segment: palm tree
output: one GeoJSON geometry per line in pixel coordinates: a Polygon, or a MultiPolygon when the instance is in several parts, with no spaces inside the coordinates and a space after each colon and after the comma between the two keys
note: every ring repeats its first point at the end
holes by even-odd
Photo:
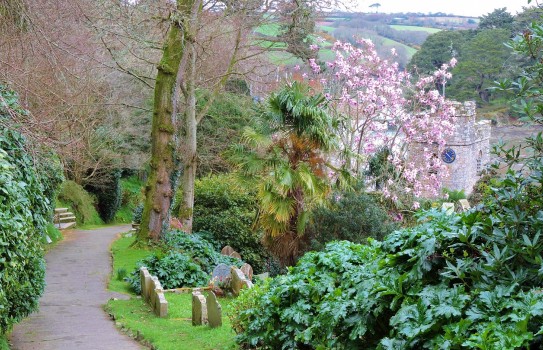
{"type": "Polygon", "coordinates": [[[308,238],[304,234],[311,210],[323,202],[330,191],[330,186],[324,154],[336,147],[335,123],[326,110],[326,102],[323,96],[319,94],[312,95],[309,86],[296,82],[287,86],[269,98],[266,110],[261,116],[258,129],[247,128],[244,132],[243,143],[234,147],[230,153],[230,158],[238,167],[241,173],[251,179],[258,187],[259,210],[258,223],[264,232],[264,242],[270,251],[279,259],[283,266],[293,264],[301,251],[302,245],[308,238]]]}

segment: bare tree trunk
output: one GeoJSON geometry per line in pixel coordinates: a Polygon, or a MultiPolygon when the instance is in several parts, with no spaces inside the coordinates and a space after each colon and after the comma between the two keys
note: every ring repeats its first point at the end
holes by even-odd
{"type": "Polygon", "coordinates": [[[181,203],[179,217],[182,221],[184,231],[188,233],[192,232],[194,197],[194,188],[197,166],[197,130],[196,107],[196,93],[195,89],[196,71],[196,50],[193,43],[187,46],[186,50],[191,50],[188,53],[190,57],[187,72],[187,80],[185,96],[186,100],[185,123],[185,131],[184,161],[182,189],[183,189],[183,202],[181,203]]]}
{"type": "MultiPolygon", "coordinates": [[[[155,85],[151,140],[152,139],[150,174],[145,189],[146,196],[142,220],[138,236],[138,241],[145,241],[149,239],[156,240],[160,239],[161,235],[169,225],[169,216],[172,199],[175,192],[178,164],[176,139],[177,123],[174,103],[177,77],[183,51],[183,39],[179,22],[173,22],[170,27],[164,45],[162,58],[158,66],[158,71],[155,85]]],[[[178,0],[178,8],[182,15],[183,10],[187,11],[187,6],[182,6],[184,0],[178,0]]],[[[192,0],[185,0],[184,2],[189,2],[192,0]]],[[[189,12],[192,7],[188,6],[189,12]]]]}

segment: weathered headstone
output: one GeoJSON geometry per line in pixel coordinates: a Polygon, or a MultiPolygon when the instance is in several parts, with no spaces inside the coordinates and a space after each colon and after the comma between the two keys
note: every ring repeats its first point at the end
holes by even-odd
{"type": "Polygon", "coordinates": [[[228,256],[238,259],[242,260],[241,259],[241,255],[238,252],[234,251],[228,256]]]}
{"type": "Polygon", "coordinates": [[[268,278],[269,278],[269,273],[267,272],[264,273],[256,275],[254,275],[254,277],[259,279],[264,280],[268,278]]]}
{"type": "Polygon", "coordinates": [[[459,201],[460,207],[462,211],[466,211],[470,209],[471,207],[467,199],[460,199],[459,201]]]}
{"type": "Polygon", "coordinates": [[[163,318],[167,317],[168,313],[168,303],[162,290],[157,290],[156,303],[154,307],[155,313],[159,317],[163,318]]]}
{"type": "Polygon", "coordinates": [[[232,266],[231,269],[231,282],[230,286],[234,295],[238,296],[241,289],[245,286],[248,286],[243,282],[248,280],[246,278],[242,271],[234,266],[232,266]]]}
{"type": "Polygon", "coordinates": [[[146,267],[140,267],[140,274],[141,294],[142,296],[145,301],[148,301],[150,296],[149,297],[148,291],[149,289],[148,284],[150,284],[151,280],[151,276],[146,267]]]}
{"type": "Polygon", "coordinates": [[[241,281],[242,288],[245,288],[250,289],[254,287],[253,283],[249,280],[245,279],[241,281]]]}
{"type": "Polygon", "coordinates": [[[192,326],[206,325],[208,321],[207,316],[207,311],[206,300],[201,293],[197,291],[192,293],[192,326]]]}
{"type": "Polygon", "coordinates": [[[218,302],[215,294],[211,291],[208,295],[206,300],[208,320],[209,326],[213,328],[222,326],[222,310],[221,306],[218,302]]]}
{"type": "Polygon", "coordinates": [[[454,213],[454,203],[446,202],[442,204],[442,210],[446,211],[447,214],[450,215],[454,213]]]}
{"type": "Polygon", "coordinates": [[[227,265],[223,263],[217,265],[214,269],[212,273],[212,279],[222,282],[225,281],[230,278],[230,266],[227,265]]]}
{"type": "Polygon", "coordinates": [[[253,276],[253,270],[251,266],[247,263],[245,263],[240,269],[248,280],[252,280],[253,276]]]}
{"type": "Polygon", "coordinates": [[[151,278],[150,289],[149,291],[150,297],[149,303],[153,308],[155,304],[156,306],[156,289],[158,289],[162,290],[162,288],[161,284],[156,276],[152,276],[151,278]]]}
{"type": "Polygon", "coordinates": [[[228,246],[223,247],[221,251],[222,256],[223,255],[230,256],[231,252],[232,253],[236,251],[231,247],[227,245],[228,246]]]}

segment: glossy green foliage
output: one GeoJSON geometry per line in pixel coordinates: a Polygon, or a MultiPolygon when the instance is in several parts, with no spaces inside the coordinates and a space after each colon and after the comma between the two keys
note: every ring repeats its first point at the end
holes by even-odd
{"type": "Polygon", "coordinates": [[[0,333],[5,333],[12,325],[28,315],[38,307],[38,300],[43,291],[44,285],[45,264],[42,247],[40,242],[47,229],[48,220],[52,214],[52,203],[49,198],[50,193],[55,193],[56,179],[46,177],[41,168],[29,154],[27,142],[10,122],[18,116],[28,114],[18,104],[16,94],[4,87],[0,86],[0,137],[0,333]]]}
{"type": "Polygon", "coordinates": [[[200,266],[196,263],[188,256],[179,252],[173,250],[163,254],[154,254],[137,263],[137,267],[126,279],[137,294],[141,294],[141,285],[139,268],[144,265],[152,276],[157,276],[163,288],[168,289],[184,287],[202,287],[207,286],[210,276],[202,270],[200,266]]]}
{"type": "Polygon", "coordinates": [[[197,232],[202,231],[208,232],[210,240],[219,250],[228,244],[241,254],[242,258],[250,264],[257,273],[263,271],[269,256],[262,244],[258,232],[254,232],[253,227],[256,218],[257,210],[256,193],[240,185],[235,177],[226,175],[219,175],[202,178],[196,181],[193,230],[197,232]]]}
{"type": "Polygon", "coordinates": [[[382,239],[387,234],[399,227],[393,222],[384,209],[380,206],[376,197],[373,197],[363,191],[358,191],[336,192],[331,197],[331,201],[328,206],[318,208],[313,212],[312,219],[308,227],[307,233],[312,237],[310,248],[313,250],[319,250],[323,248],[326,243],[335,240],[346,240],[357,243],[366,243],[368,238],[382,239]]]}
{"type": "MultiPolygon", "coordinates": [[[[531,141],[531,147],[536,150],[531,158],[523,160],[526,168],[524,174],[511,171],[491,188],[491,193],[479,206],[465,213],[448,215],[436,209],[418,213],[419,224],[414,228],[398,230],[387,236],[383,242],[371,241],[368,246],[339,241],[329,244],[323,252],[305,254],[287,275],[273,279],[265,291],[256,293],[257,302],[240,311],[236,323],[239,343],[270,349],[494,349],[518,349],[536,345],[543,331],[543,236],[543,198],[540,193],[543,177],[543,140],[539,137],[531,141]]],[[[509,153],[513,160],[516,153],[509,153]]]]}

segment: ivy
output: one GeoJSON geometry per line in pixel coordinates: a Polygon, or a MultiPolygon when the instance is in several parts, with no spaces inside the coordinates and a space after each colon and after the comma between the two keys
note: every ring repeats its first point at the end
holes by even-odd
{"type": "Polygon", "coordinates": [[[0,85],[0,121],[3,127],[0,131],[0,333],[4,333],[10,329],[12,325],[28,315],[36,309],[45,284],[45,263],[40,241],[46,230],[46,225],[52,214],[53,206],[51,199],[54,195],[60,178],[46,176],[42,166],[27,151],[28,141],[18,132],[13,124],[14,117],[29,114],[17,104],[17,96],[14,92],[0,85]]]}

